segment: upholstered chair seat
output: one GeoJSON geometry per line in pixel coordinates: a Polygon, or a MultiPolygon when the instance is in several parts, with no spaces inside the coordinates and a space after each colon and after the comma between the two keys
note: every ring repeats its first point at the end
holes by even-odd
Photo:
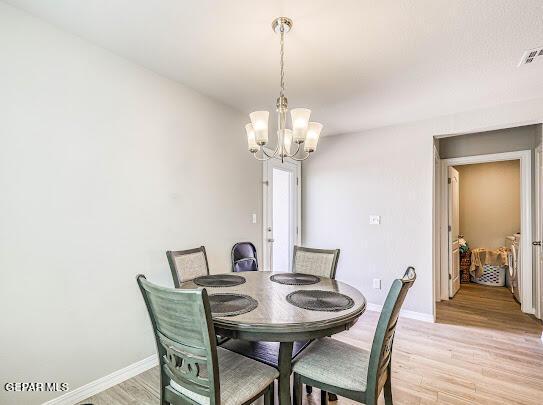
{"type": "Polygon", "coordinates": [[[367,382],[367,375],[370,352],[365,350],[331,338],[324,338],[315,341],[299,355],[293,366],[293,372],[303,375],[311,379],[319,381],[324,381],[328,384],[347,390],[358,391],[365,391],[367,382]]]}
{"type": "MultiPolygon", "coordinates": [[[[230,405],[243,404],[255,397],[273,383],[275,379],[279,377],[279,372],[274,368],[217,346],[218,365],[219,371],[221,405],[230,405]]],[[[209,404],[209,398],[190,391],[182,387],[174,381],[170,382],[171,387],[200,404],[206,405],[209,404]]]]}

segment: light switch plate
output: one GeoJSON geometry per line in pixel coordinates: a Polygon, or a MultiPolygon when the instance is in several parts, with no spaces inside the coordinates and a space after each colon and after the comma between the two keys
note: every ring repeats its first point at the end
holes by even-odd
{"type": "Polygon", "coordinates": [[[254,212],[252,215],[252,223],[255,224],[257,223],[257,216],[254,212]]]}
{"type": "Polygon", "coordinates": [[[373,288],[376,289],[381,289],[381,279],[373,279],[373,288]]]}
{"type": "Polygon", "coordinates": [[[370,215],[369,218],[369,224],[375,225],[379,225],[380,223],[380,216],[378,215],[370,215]]]}

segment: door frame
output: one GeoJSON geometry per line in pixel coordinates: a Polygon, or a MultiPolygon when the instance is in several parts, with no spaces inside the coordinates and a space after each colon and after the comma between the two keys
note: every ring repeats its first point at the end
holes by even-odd
{"type": "Polygon", "coordinates": [[[440,301],[441,272],[436,269],[440,269],[441,251],[440,235],[441,223],[441,215],[439,215],[439,211],[441,208],[441,182],[435,180],[441,177],[441,160],[434,140],[433,150],[434,164],[433,197],[432,211],[433,225],[432,229],[433,245],[433,268],[437,270],[434,271],[433,294],[433,309],[434,319],[435,321],[436,307],[436,302],[440,301]]]}
{"type": "Polygon", "coordinates": [[[440,212],[441,216],[441,270],[440,279],[441,283],[440,300],[449,300],[449,261],[450,247],[448,241],[448,189],[447,185],[448,177],[448,167],[452,166],[514,160],[520,160],[520,192],[521,224],[521,258],[522,266],[520,276],[522,300],[521,310],[526,313],[534,314],[535,310],[533,302],[532,237],[532,193],[531,150],[469,156],[441,160],[441,196],[440,200],[441,206],[440,212]]]}
{"type": "MultiPolygon", "coordinates": [[[[268,239],[267,231],[268,225],[268,205],[269,189],[268,168],[270,163],[278,163],[279,159],[272,159],[263,162],[262,167],[262,234],[262,270],[269,270],[268,239]]],[[[301,245],[301,235],[302,231],[301,210],[302,210],[301,197],[302,178],[301,173],[301,162],[286,158],[282,164],[286,164],[292,167],[295,171],[296,181],[295,179],[296,189],[296,212],[295,219],[296,225],[295,240],[295,244],[301,245]]],[[[268,151],[269,153],[273,153],[273,151],[268,151]]]]}
{"type": "MultiPolygon", "coordinates": [[[[541,187],[541,182],[543,179],[541,178],[542,158],[543,158],[542,151],[542,146],[541,144],[534,150],[535,188],[534,192],[535,194],[535,220],[536,228],[534,231],[535,241],[541,241],[543,236],[543,224],[541,214],[542,195],[543,187],[541,187]]],[[[533,250],[533,257],[535,261],[534,265],[535,273],[535,291],[536,295],[535,304],[535,316],[539,319],[541,319],[543,315],[543,269],[542,256],[543,254],[541,246],[533,250]]]]}

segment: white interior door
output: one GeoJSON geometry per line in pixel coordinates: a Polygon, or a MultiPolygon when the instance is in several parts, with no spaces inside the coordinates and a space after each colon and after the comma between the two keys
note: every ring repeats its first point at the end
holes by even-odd
{"type": "Polygon", "coordinates": [[[291,271],[294,244],[300,244],[300,209],[300,178],[301,166],[299,162],[288,161],[282,163],[276,159],[265,162],[264,167],[264,212],[263,231],[264,269],[279,272],[291,271]]]}
{"type": "Polygon", "coordinates": [[[449,255],[449,296],[452,297],[456,294],[460,287],[460,267],[459,236],[459,174],[457,170],[452,167],[448,167],[449,181],[449,207],[448,211],[449,217],[449,242],[450,246],[449,255]]]}

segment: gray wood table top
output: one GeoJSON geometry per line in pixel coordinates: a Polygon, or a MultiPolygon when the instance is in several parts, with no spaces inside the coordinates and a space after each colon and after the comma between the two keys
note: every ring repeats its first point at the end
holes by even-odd
{"type": "MultiPolygon", "coordinates": [[[[247,338],[247,333],[262,334],[267,335],[270,340],[280,341],[295,340],[301,338],[305,335],[309,337],[320,337],[318,331],[329,330],[343,326],[347,329],[364,313],[366,306],[366,299],[357,289],[343,282],[323,277],[318,283],[307,285],[287,285],[271,281],[269,276],[280,273],[261,271],[234,273],[245,278],[246,283],[230,287],[205,287],[209,294],[220,293],[238,293],[251,296],[258,301],[258,307],[250,312],[235,316],[223,317],[213,315],[213,321],[218,333],[227,330],[242,332],[244,336],[238,335],[233,337],[247,338]],[[348,296],[354,300],[354,306],[348,309],[335,312],[309,310],[297,307],[287,302],[286,295],[297,290],[317,290],[334,291],[348,296]],[[272,339],[280,335],[280,339],[272,339]]],[[[182,284],[179,288],[197,288],[193,281],[189,281],[182,284]]]]}

